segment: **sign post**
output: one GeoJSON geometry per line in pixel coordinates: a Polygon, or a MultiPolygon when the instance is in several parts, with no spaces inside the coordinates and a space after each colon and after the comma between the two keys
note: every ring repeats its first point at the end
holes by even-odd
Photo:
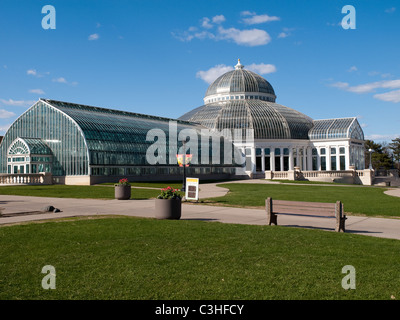
{"type": "Polygon", "coordinates": [[[186,185],[185,196],[186,200],[194,200],[198,201],[199,197],[199,179],[197,178],[186,178],[186,185]]]}

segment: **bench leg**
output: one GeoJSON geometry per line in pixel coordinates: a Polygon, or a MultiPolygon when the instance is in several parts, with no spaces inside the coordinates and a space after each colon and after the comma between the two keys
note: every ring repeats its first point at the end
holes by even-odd
{"type": "Polygon", "coordinates": [[[346,215],[343,214],[343,204],[339,201],[338,200],[335,207],[336,225],[335,231],[338,232],[345,232],[345,225],[346,215]]]}
{"type": "Polygon", "coordinates": [[[273,198],[268,198],[266,199],[266,203],[267,221],[268,225],[275,224],[273,225],[277,225],[277,216],[274,212],[273,214],[272,199],[273,198]]]}

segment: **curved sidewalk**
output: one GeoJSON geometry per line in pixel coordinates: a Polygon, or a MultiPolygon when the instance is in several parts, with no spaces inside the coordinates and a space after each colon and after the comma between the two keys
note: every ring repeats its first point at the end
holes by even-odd
{"type": "MultiPolygon", "coordinates": [[[[3,210],[3,214],[20,213],[14,217],[0,217],[0,225],[10,224],[78,216],[115,215],[121,215],[151,218],[155,217],[155,208],[154,199],[146,200],[110,200],[50,198],[0,195],[0,206],[3,210]],[[20,214],[24,212],[30,212],[41,211],[43,207],[50,205],[59,208],[62,212],[56,213],[20,214]]],[[[253,209],[191,204],[183,204],[181,219],[191,220],[214,221],[224,223],[259,225],[267,225],[266,212],[262,209],[253,209]]],[[[385,238],[400,239],[400,219],[376,218],[349,216],[346,222],[346,232],[351,233],[385,238]]],[[[282,226],[313,228],[333,231],[335,226],[335,219],[286,215],[279,215],[278,224],[282,226]]],[[[207,192],[216,192],[215,188],[207,187],[207,192]]]]}

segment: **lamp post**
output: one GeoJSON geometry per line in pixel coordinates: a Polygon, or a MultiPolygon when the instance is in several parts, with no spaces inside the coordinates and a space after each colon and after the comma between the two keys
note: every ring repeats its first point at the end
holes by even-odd
{"type": "Polygon", "coordinates": [[[182,141],[183,143],[183,180],[182,187],[181,191],[185,191],[186,187],[186,149],[185,147],[186,139],[182,141]]]}
{"type": "Polygon", "coordinates": [[[372,164],[372,155],[373,149],[370,149],[368,150],[370,154],[369,169],[372,170],[373,169],[372,164]]]}

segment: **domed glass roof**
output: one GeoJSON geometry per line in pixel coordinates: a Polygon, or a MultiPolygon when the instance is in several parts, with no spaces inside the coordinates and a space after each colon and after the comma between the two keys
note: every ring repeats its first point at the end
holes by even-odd
{"type": "Polygon", "coordinates": [[[235,70],[227,72],[214,81],[209,87],[204,98],[205,105],[192,110],[182,116],[179,119],[198,123],[208,128],[220,131],[224,129],[243,129],[242,137],[246,136],[246,129],[254,129],[254,139],[308,139],[308,132],[313,126],[312,119],[305,115],[295,110],[279,104],[275,103],[275,93],[273,88],[268,81],[255,73],[244,69],[239,60],[238,64],[235,66],[235,70]]]}
{"type": "Polygon", "coordinates": [[[231,99],[230,94],[239,94],[256,95],[264,97],[264,100],[275,102],[276,96],[273,88],[269,82],[259,75],[251,71],[243,69],[244,67],[239,60],[237,65],[235,66],[235,70],[230,71],[222,75],[213,82],[208,88],[204,99],[205,103],[218,101],[218,98],[225,100],[231,99]]]}
{"type": "MultiPolygon", "coordinates": [[[[220,131],[224,129],[254,129],[254,139],[308,139],[308,131],[313,127],[312,119],[305,115],[293,109],[271,102],[259,100],[234,100],[230,101],[209,103],[193,110],[183,115],[178,119],[196,122],[208,128],[220,131]]],[[[245,130],[243,130],[242,137],[246,136],[245,130]]]]}

